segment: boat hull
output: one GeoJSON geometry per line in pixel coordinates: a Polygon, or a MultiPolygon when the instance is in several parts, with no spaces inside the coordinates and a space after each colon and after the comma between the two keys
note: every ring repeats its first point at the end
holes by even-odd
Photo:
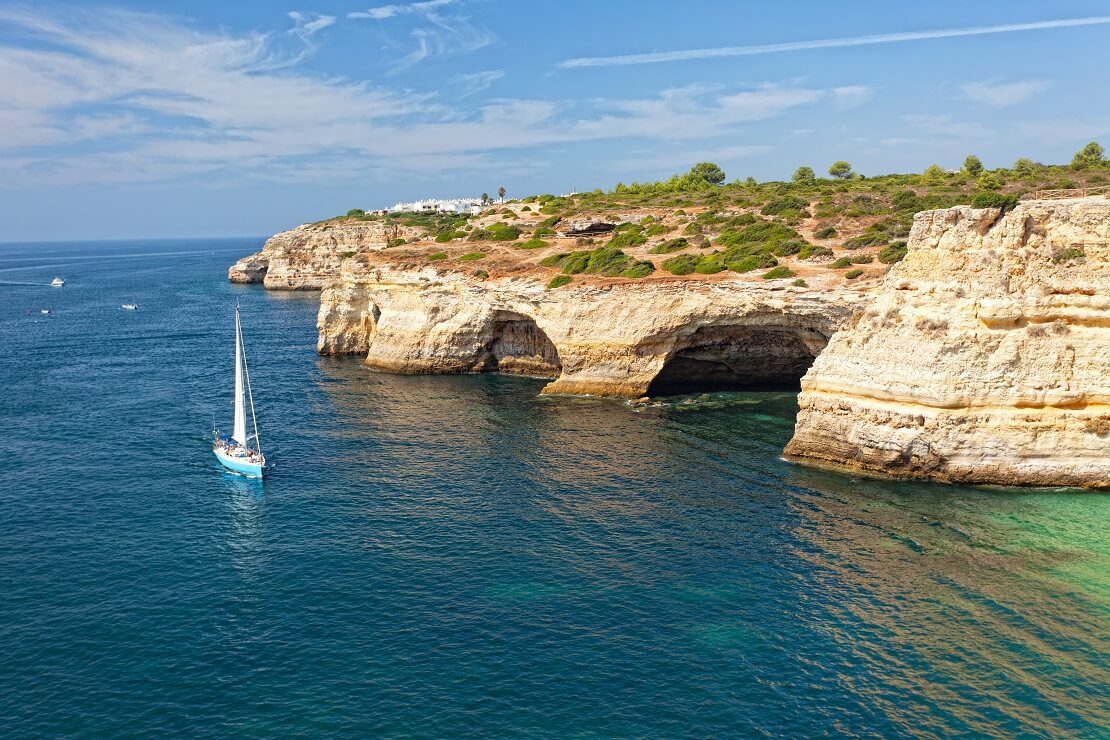
{"type": "Polygon", "coordinates": [[[213,453],[224,467],[231,471],[247,477],[258,478],[263,478],[263,473],[264,463],[257,463],[251,462],[232,456],[226,455],[217,449],[213,449],[213,453]]]}

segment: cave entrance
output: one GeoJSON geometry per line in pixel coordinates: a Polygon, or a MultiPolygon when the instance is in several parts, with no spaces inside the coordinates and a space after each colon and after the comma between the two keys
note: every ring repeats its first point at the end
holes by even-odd
{"type": "Polygon", "coordinates": [[[494,313],[490,329],[490,336],[477,367],[480,371],[554,378],[558,377],[561,372],[561,364],[556,347],[531,317],[509,311],[499,311],[494,313]]]}
{"type": "Polygon", "coordinates": [[[701,327],[673,352],[648,388],[647,395],[677,395],[700,392],[739,390],[800,390],[800,381],[826,343],[825,337],[818,332],[800,329],[743,326],[701,327]]]}

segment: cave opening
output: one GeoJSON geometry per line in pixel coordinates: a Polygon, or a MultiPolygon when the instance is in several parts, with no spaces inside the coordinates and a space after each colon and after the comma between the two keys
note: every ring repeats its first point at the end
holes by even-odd
{"type": "Polygon", "coordinates": [[[477,367],[481,371],[549,378],[557,378],[561,371],[561,362],[555,345],[531,317],[508,311],[499,311],[494,314],[490,329],[490,336],[484,347],[477,367]]]}
{"type": "Polygon", "coordinates": [[[825,344],[825,337],[817,332],[800,329],[742,326],[701,327],[672,353],[648,388],[648,396],[678,395],[701,392],[751,390],[799,391],[801,380],[825,344]]]}

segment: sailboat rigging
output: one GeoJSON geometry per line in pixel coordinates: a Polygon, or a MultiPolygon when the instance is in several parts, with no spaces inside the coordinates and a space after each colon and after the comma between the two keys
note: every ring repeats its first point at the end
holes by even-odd
{"type": "Polygon", "coordinates": [[[250,477],[262,478],[265,465],[265,458],[261,449],[249,373],[247,365],[238,304],[235,313],[235,363],[233,429],[231,435],[221,435],[218,431],[214,431],[213,452],[224,467],[234,472],[250,477]],[[246,418],[248,402],[252,421],[253,435],[248,436],[246,418]]]}

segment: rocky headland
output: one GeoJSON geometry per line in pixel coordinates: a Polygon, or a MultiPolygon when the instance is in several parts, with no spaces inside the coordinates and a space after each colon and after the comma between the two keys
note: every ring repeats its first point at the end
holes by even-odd
{"type": "Polygon", "coordinates": [[[785,452],[792,459],[888,475],[990,484],[1110,487],[1110,332],[1110,201],[1100,198],[1025,202],[1003,216],[997,209],[956,208],[920,213],[915,217],[906,258],[887,275],[874,296],[833,339],[803,379],[796,431],[785,452]]]}
{"type": "Polygon", "coordinates": [[[797,429],[785,452],[793,460],[881,475],[972,483],[1101,487],[1110,485],[1110,387],[1101,366],[1105,333],[1110,324],[1110,288],[1105,267],[1110,239],[1110,203],[1105,197],[1023,202],[1011,210],[962,206],[907,214],[908,244],[891,240],[897,233],[878,218],[821,219],[819,202],[786,218],[766,217],[753,209],[653,208],[584,212],[560,225],[519,202],[484,214],[459,231],[377,220],[342,219],[299,227],[269,239],[262,252],[238,262],[229,273],[233,281],[262,282],[270,289],[322,289],[318,325],[321,354],[358,354],[371,369],[403,373],[465,373],[495,371],[549,378],[543,392],[627,398],[733,388],[801,388],[797,429]],[[753,229],[777,240],[763,252],[744,240],[753,229]]]}

